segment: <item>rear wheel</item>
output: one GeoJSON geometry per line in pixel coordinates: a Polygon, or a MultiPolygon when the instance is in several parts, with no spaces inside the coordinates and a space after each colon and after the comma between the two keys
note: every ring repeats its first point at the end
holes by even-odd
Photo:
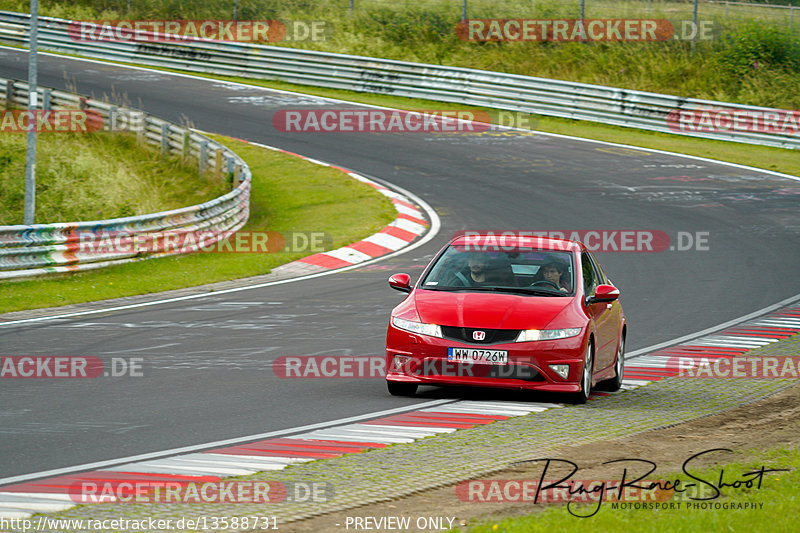
{"type": "Polygon", "coordinates": [[[604,381],[598,384],[599,389],[610,392],[616,392],[621,388],[623,379],[624,371],[625,343],[625,339],[624,335],[620,337],[615,365],[615,372],[616,374],[614,378],[604,381]]]}
{"type": "Polygon", "coordinates": [[[583,369],[580,382],[581,390],[572,396],[573,403],[580,404],[585,404],[588,400],[591,389],[591,383],[593,371],[593,343],[590,341],[587,347],[583,369]]]}
{"type": "Polygon", "coordinates": [[[392,381],[387,381],[387,387],[390,394],[394,396],[414,396],[416,393],[418,387],[417,384],[411,383],[392,381]]]}

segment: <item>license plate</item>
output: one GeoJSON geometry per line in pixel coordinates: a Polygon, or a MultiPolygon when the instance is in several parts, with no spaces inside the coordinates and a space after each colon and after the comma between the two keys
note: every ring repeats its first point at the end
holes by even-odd
{"type": "Polygon", "coordinates": [[[508,352],[505,350],[493,350],[470,348],[458,348],[450,347],[448,350],[448,361],[479,364],[494,365],[506,365],[508,362],[508,352]]]}

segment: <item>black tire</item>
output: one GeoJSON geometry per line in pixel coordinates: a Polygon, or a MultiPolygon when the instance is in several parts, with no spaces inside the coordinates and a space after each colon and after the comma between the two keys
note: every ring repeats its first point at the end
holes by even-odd
{"type": "Polygon", "coordinates": [[[390,394],[394,396],[414,396],[416,393],[418,388],[417,384],[404,382],[390,381],[387,380],[387,387],[390,394]]]}
{"type": "Polygon", "coordinates": [[[623,334],[620,339],[618,346],[617,356],[615,362],[615,377],[598,383],[597,388],[604,391],[613,392],[620,390],[623,381],[624,371],[625,345],[625,338],[623,334]]]}
{"type": "Polygon", "coordinates": [[[579,404],[585,404],[588,400],[591,390],[591,382],[593,371],[593,343],[590,341],[587,347],[584,364],[581,376],[581,389],[579,392],[572,394],[572,403],[579,404]]]}

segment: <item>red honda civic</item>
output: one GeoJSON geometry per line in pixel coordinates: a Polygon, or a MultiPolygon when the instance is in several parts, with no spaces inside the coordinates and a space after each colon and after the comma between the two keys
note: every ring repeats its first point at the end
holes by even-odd
{"type": "Polygon", "coordinates": [[[619,291],[608,279],[591,253],[579,242],[514,234],[466,233],[451,240],[434,258],[413,288],[408,274],[395,274],[388,279],[391,287],[410,294],[391,313],[386,342],[387,384],[391,395],[414,396],[419,385],[460,385],[537,390],[568,394],[575,403],[585,403],[593,387],[608,391],[619,390],[623,380],[626,321],[619,299],[619,291]]]}

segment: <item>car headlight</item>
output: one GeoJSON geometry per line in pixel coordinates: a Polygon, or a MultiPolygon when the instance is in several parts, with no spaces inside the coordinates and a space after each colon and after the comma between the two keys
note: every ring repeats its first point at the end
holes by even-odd
{"type": "Polygon", "coordinates": [[[422,323],[403,319],[396,317],[392,317],[392,324],[398,328],[414,333],[441,338],[443,337],[440,325],[422,323]]]}
{"type": "Polygon", "coordinates": [[[569,328],[565,329],[541,330],[522,330],[517,338],[514,342],[523,342],[545,340],[551,340],[567,338],[576,336],[580,334],[582,328],[569,328]]]}

